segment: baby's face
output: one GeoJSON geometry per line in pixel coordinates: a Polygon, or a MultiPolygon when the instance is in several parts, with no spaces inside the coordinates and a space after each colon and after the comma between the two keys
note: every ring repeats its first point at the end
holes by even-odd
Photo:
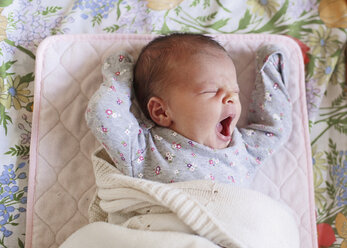
{"type": "Polygon", "coordinates": [[[241,106],[239,98],[239,88],[237,83],[236,72],[233,62],[227,55],[221,53],[215,56],[209,55],[196,55],[184,63],[177,65],[174,83],[165,95],[164,100],[167,105],[167,109],[172,121],[169,127],[187,138],[211,148],[218,149],[226,148],[231,141],[231,137],[241,113],[241,106]]]}

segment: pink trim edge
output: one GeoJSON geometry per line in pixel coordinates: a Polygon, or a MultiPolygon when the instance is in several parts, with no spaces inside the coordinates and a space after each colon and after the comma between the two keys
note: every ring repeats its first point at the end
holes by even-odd
{"type": "MultiPolygon", "coordinates": [[[[123,40],[127,39],[134,40],[144,40],[148,41],[154,38],[157,35],[149,34],[79,34],[75,35],[63,35],[51,36],[42,41],[38,48],[36,55],[35,82],[34,105],[32,124],[32,130],[30,156],[30,163],[28,183],[28,194],[26,222],[26,229],[25,248],[32,248],[33,222],[34,212],[36,171],[38,147],[39,121],[41,105],[41,90],[42,72],[44,56],[46,50],[49,45],[57,41],[76,40],[89,40],[93,39],[98,40],[123,40]]],[[[300,98],[302,109],[302,113],[307,113],[306,98],[305,91],[304,66],[301,57],[301,51],[298,45],[291,39],[287,37],[279,35],[259,34],[212,34],[210,35],[221,40],[230,40],[231,36],[234,39],[250,39],[266,41],[277,41],[285,43],[294,48],[299,61],[300,93],[303,94],[300,98]]],[[[308,119],[307,115],[304,115],[302,122],[304,129],[307,163],[307,179],[309,183],[309,198],[310,210],[315,209],[313,189],[313,172],[312,163],[310,159],[312,157],[311,150],[308,125],[308,119]]],[[[315,212],[311,210],[310,214],[312,237],[312,244],[314,244],[314,248],[318,247],[317,241],[316,222],[315,212]]]]}

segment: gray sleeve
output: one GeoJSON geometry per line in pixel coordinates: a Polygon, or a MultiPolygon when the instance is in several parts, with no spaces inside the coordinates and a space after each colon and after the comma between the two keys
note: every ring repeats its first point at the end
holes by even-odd
{"type": "Polygon", "coordinates": [[[256,164],[260,164],[279,147],[287,140],[291,132],[292,126],[292,108],[288,92],[286,87],[288,87],[286,78],[287,72],[285,57],[279,48],[272,46],[266,46],[260,48],[257,52],[256,68],[257,72],[254,91],[252,93],[248,116],[248,125],[240,130],[244,142],[248,152],[253,157],[256,164]]]}
{"type": "Polygon", "coordinates": [[[131,165],[132,157],[132,151],[137,148],[138,144],[137,142],[140,128],[137,120],[134,115],[130,112],[131,104],[131,97],[133,74],[133,59],[126,52],[121,52],[107,58],[104,62],[102,68],[102,72],[104,77],[104,81],[92,97],[89,102],[85,117],[88,125],[93,134],[104,147],[114,162],[117,168],[121,170],[125,175],[133,176],[133,170],[131,165]]]}

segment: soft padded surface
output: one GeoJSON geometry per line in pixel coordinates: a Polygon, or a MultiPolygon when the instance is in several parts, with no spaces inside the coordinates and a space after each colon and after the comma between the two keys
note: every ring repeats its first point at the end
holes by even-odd
{"type": "MultiPolygon", "coordinates": [[[[102,82],[101,63],[106,56],[117,50],[126,50],[136,58],[140,48],[154,37],[150,35],[73,35],[71,36],[53,36],[41,43],[37,53],[36,67],[35,104],[33,118],[32,136],[30,160],[30,170],[27,217],[26,247],[57,247],[73,232],[87,223],[87,209],[95,188],[90,155],[99,145],[86,126],[84,115],[88,100],[102,82]]],[[[288,58],[289,76],[288,88],[293,105],[293,129],[290,140],[270,159],[257,175],[253,184],[254,189],[262,192],[279,201],[283,202],[291,208],[300,230],[302,248],[317,247],[313,194],[312,167],[305,96],[304,70],[300,48],[288,37],[270,35],[215,35],[216,39],[229,51],[234,60],[241,90],[241,100],[244,108],[240,125],[245,123],[248,101],[255,77],[255,49],[264,44],[275,43],[283,47],[288,58]]]]}

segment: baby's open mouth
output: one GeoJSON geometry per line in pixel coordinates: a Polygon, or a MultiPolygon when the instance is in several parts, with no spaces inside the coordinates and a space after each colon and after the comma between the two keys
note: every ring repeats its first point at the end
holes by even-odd
{"type": "Polygon", "coordinates": [[[230,125],[232,121],[232,117],[230,116],[228,116],[228,117],[224,119],[217,124],[217,131],[224,136],[230,136],[231,134],[230,129],[230,125]]]}

